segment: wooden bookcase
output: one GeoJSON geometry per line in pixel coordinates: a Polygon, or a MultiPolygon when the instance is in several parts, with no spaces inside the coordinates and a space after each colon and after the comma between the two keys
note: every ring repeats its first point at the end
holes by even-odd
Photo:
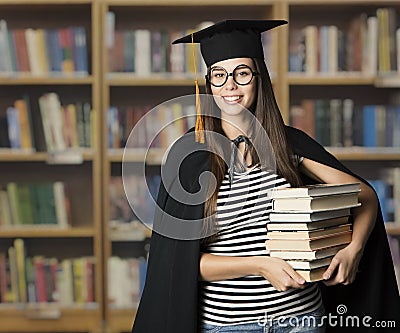
{"type": "MultiPolygon", "coordinates": [[[[400,6],[397,0],[380,1],[376,0],[204,0],[197,4],[182,0],[69,0],[66,4],[55,0],[0,0],[0,19],[6,19],[9,28],[59,28],[71,25],[81,25],[86,28],[89,65],[89,76],[34,76],[28,75],[0,76],[0,107],[2,111],[14,100],[28,93],[33,105],[41,94],[53,91],[68,103],[78,100],[88,100],[97,114],[94,127],[95,135],[94,147],[81,151],[83,163],[77,164],[48,164],[49,154],[42,149],[34,153],[0,150],[0,170],[2,187],[8,182],[51,181],[62,180],[67,184],[71,201],[72,227],[65,230],[43,229],[0,229],[0,252],[5,252],[16,237],[24,239],[29,256],[40,254],[60,258],[92,256],[96,259],[95,289],[96,305],[89,307],[57,308],[4,304],[0,304],[1,332],[130,332],[135,313],[135,306],[120,308],[111,307],[108,297],[108,259],[113,256],[128,257],[145,256],[148,232],[139,236],[114,237],[109,228],[110,204],[110,185],[112,178],[122,176],[123,148],[108,149],[107,109],[111,106],[135,106],[152,108],[164,101],[180,96],[194,93],[193,75],[154,74],[139,77],[130,73],[109,73],[109,51],[106,44],[106,13],[111,10],[115,15],[115,30],[140,29],[158,30],[165,29],[184,30],[194,28],[203,21],[217,21],[230,18],[264,19],[268,18],[287,19],[290,25],[271,31],[271,46],[269,53],[275,94],[285,121],[289,123],[289,109],[303,98],[351,98],[361,103],[387,104],[400,86],[400,75],[392,77],[368,76],[355,73],[343,73],[331,75],[290,73],[287,59],[289,54],[289,36],[292,29],[313,25],[331,24],[342,25],[352,16],[365,11],[371,13],[380,7],[393,7],[400,11],[400,6]]],[[[400,167],[400,149],[377,149],[328,148],[351,169],[367,177],[384,167],[400,167]]],[[[138,149],[126,155],[130,162],[141,163],[145,153],[138,149]]],[[[152,151],[154,170],[160,164],[162,151],[152,151]]],[[[388,234],[400,235],[400,227],[388,228],[388,234]]]]}
{"type": "MultiPolygon", "coordinates": [[[[362,112],[362,105],[378,105],[398,104],[398,89],[400,85],[400,71],[384,73],[377,71],[373,74],[367,71],[339,71],[333,74],[317,72],[313,74],[308,73],[290,72],[287,67],[284,72],[287,94],[290,106],[299,104],[302,99],[352,99],[355,107],[353,112],[362,112]]],[[[322,2],[310,0],[306,1],[288,0],[286,10],[286,16],[290,24],[288,33],[296,29],[300,29],[310,25],[318,27],[333,25],[344,31],[349,31],[351,22],[362,14],[366,17],[377,16],[377,8],[394,8],[398,13],[400,9],[398,1],[326,1],[322,2]]],[[[376,179],[380,176],[379,171],[385,168],[398,167],[400,163],[400,147],[328,147],[327,149],[352,170],[367,179],[376,179]]],[[[398,235],[400,231],[398,220],[395,227],[388,225],[387,229],[389,234],[398,235]]],[[[397,25],[399,19],[397,15],[397,25]]]]}
{"type": "Polygon", "coordinates": [[[91,147],[53,155],[47,151],[46,147],[39,147],[35,152],[25,152],[20,150],[2,149],[0,153],[1,186],[5,186],[9,182],[26,183],[63,181],[67,187],[70,204],[71,226],[64,229],[31,226],[0,228],[0,252],[6,252],[16,238],[22,238],[25,244],[27,257],[42,255],[47,258],[54,257],[60,260],[68,258],[93,257],[95,264],[93,280],[95,286],[94,293],[95,303],[78,304],[62,308],[55,303],[17,304],[8,303],[0,305],[0,315],[1,319],[0,332],[102,332],[103,283],[101,211],[101,174],[100,133],[100,48],[99,9],[98,2],[93,0],[71,0],[66,3],[55,0],[19,0],[15,1],[0,0],[0,18],[6,20],[8,29],[59,29],[74,26],[85,27],[88,62],[88,75],[69,74],[53,75],[46,73],[38,76],[28,73],[17,73],[7,76],[0,76],[0,102],[2,111],[25,94],[29,95],[31,112],[39,114],[38,98],[43,94],[55,91],[59,96],[62,104],[84,101],[90,103],[94,115],[91,130],[93,135],[91,147]],[[58,157],[58,162],[54,163],[52,156],[58,157]],[[64,162],[59,161],[64,157],[64,162]]]}

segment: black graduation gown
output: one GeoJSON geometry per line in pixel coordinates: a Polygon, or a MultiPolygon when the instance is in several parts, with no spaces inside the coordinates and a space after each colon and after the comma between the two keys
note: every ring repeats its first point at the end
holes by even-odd
{"type": "MultiPolygon", "coordinates": [[[[197,313],[198,293],[199,258],[200,244],[199,240],[176,240],[153,232],[151,241],[146,282],[132,331],[136,333],[194,333],[198,331],[197,313]]],[[[381,212],[379,211],[375,226],[367,243],[355,282],[349,286],[339,285],[327,287],[321,283],[323,299],[327,313],[338,318],[331,318],[331,323],[327,328],[327,332],[376,332],[375,322],[379,320],[388,320],[395,321],[396,328],[385,328],[384,332],[400,332],[400,298],[381,212]],[[346,321],[347,316],[359,316],[360,328],[356,328],[352,321],[346,321]],[[337,311],[338,305],[346,305],[347,313],[340,316],[337,311]],[[363,317],[365,323],[372,327],[367,327],[362,324],[363,317]],[[371,316],[371,320],[364,316],[371,316]]],[[[350,171],[320,145],[300,130],[287,127],[287,136],[295,154],[313,160],[353,175],[364,181],[350,171]]],[[[209,170],[208,152],[200,151],[189,156],[182,164],[180,171],[180,180],[184,188],[194,193],[199,190],[198,177],[203,171],[209,170]]],[[[172,180],[170,185],[161,184],[157,203],[168,212],[178,217],[200,219],[203,215],[203,205],[191,206],[180,204],[168,195],[165,189],[174,185],[172,180]]],[[[155,223],[162,223],[163,217],[156,214],[155,223]]],[[[178,144],[172,149],[179,149],[178,144]]],[[[174,161],[166,161],[173,165],[174,161]]],[[[201,144],[195,143],[200,148],[201,144]]]]}

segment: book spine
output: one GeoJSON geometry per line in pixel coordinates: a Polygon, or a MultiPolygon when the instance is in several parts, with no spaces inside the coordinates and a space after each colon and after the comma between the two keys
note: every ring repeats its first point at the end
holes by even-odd
{"type": "Polygon", "coordinates": [[[18,268],[17,261],[16,252],[15,248],[12,246],[8,248],[9,265],[10,275],[11,293],[11,297],[10,298],[12,303],[18,303],[20,300],[19,288],[18,273],[18,268]]]}
{"type": "Polygon", "coordinates": [[[86,35],[85,28],[83,27],[76,27],[72,29],[73,33],[75,49],[75,59],[76,67],[75,69],[78,73],[86,75],[88,74],[88,61],[87,56],[86,35]]]}
{"type": "Polygon", "coordinates": [[[18,109],[14,107],[8,107],[6,111],[7,118],[8,132],[10,147],[14,149],[20,149],[21,147],[21,134],[20,121],[18,109]]]}
{"type": "Polygon", "coordinates": [[[61,227],[63,228],[67,228],[69,226],[67,213],[66,206],[66,198],[64,184],[63,182],[58,181],[53,183],[53,192],[55,204],[55,208],[57,220],[57,224],[61,227]]]}
{"type": "Polygon", "coordinates": [[[25,248],[24,241],[21,239],[15,239],[14,242],[15,253],[16,257],[17,269],[19,297],[22,303],[26,303],[27,301],[27,289],[25,265],[26,265],[25,260],[26,255],[25,254],[25,248]]]}
{"type": "Polygon", "coordinates": [[[7,24],[6,20],[1,19],[3,20],[0,20],[0,56],[1,54],[0,61],[0,73],[6,74],[10,74],[12,71],[12,64],[10,48],[9,41],[7,24]]]}
{"type": "Polygon", "coordinates": [[[22,221],[21,222],[20,209],[18,195],[18,186],[15,182],[11,182],[7,184],[7,192],[10,204],[11,213],[12,219],[12,224],[15,225],[21,225],[22,221]]]}
{"type": "Polygon", "coordinates": [[[371,105],[367,105],[363,107],[363,145],[366,147],[376,147],[377,145],[376,117],[375,106],[371,105]]]}
{"type": "Polygon", "coordinates": [[[135,31],[135,37],[136,41],[135,46],[135,73],[140,76],[149,76],[151,72],[151,34],[149,30],[143,29],[139,29],[135,31]]]}

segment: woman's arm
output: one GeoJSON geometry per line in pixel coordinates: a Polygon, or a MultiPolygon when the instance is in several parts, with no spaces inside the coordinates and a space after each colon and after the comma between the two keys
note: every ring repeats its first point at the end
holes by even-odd
{"type": "Polygon", "coordinates": [[[277,290],[282,291],[292,288],[303,288],[305,281],[299,274],[295,272],[291,266],[281,259],[264,256],[238,257],[232,256],[222,256],[204,253],[202,253],[200,259],[200,279],[208,281],[214,281],[230,279],[251,275],[257,275],[265,277],[277,290]]]}
{"type": "MultiPolygon", "coordinates": [[[[325,284],[330,285],[341,283],[348,284],[354,281],[360,259],[361,259],[364,248],[370,234],[374,226],[377,214],[378,200],[373,190],[365,183],[361,182],[361,191],[359,195],[359,201],[362,206],[352,209],[354,219],[352,241],[346,248],[340,251],[333,259],[324,276],[327,280],[325,284]]],[[[304,158],[300,168],[301,172],[314,179],[320,182],[327,183],[345,183],[360,182],[357,178],[341,171],[308,159],[304,158]]]]}

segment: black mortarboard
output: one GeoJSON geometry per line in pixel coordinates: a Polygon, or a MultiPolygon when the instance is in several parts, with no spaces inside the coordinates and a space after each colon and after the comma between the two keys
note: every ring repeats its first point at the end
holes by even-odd
{"type": "Polygon", "coordinates": [[[174,41],[173,44],[184,43],[200,43],[201,52],[207,66],[209,66],[219,61],[228,59],[245,57],[265,59],[261,39],[261,33],[287,23],[285,20],[225,20],[181,38],[174,41]]]}

